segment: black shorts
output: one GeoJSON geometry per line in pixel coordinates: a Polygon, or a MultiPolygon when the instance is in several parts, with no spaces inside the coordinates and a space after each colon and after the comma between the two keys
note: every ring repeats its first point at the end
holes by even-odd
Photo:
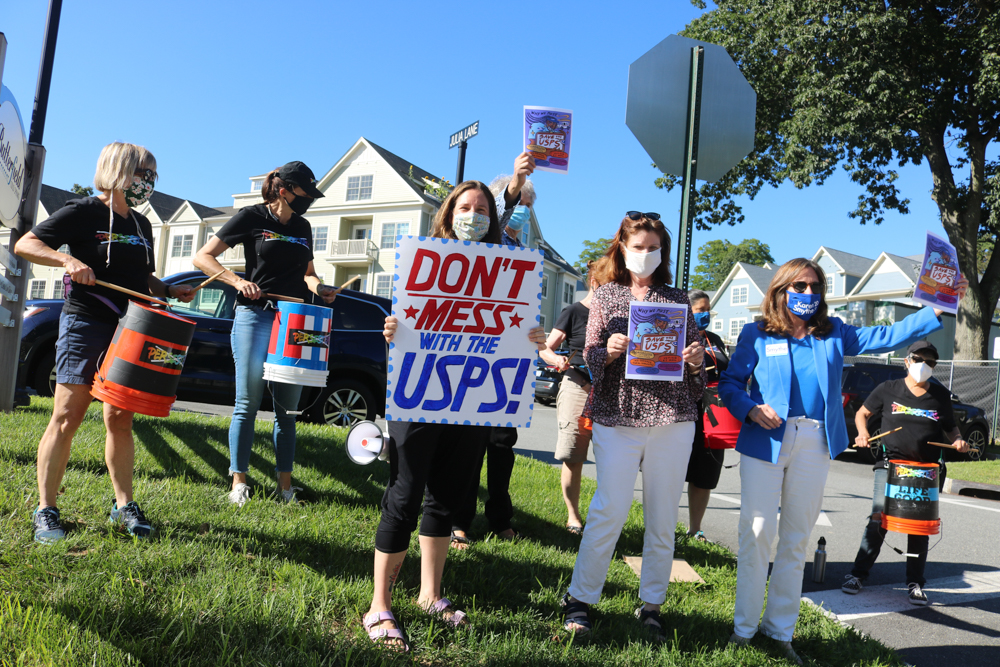
{"type": "Polygon", "coordinates": [[[700,414],[696,424],[695,435],[692,446],[692,452],[688,465],[685,481],[699,488],[708,489],[715,489],[719,481],[724,460],[724,449],[712,449],[705,447],[704,427],[700,414]]]}

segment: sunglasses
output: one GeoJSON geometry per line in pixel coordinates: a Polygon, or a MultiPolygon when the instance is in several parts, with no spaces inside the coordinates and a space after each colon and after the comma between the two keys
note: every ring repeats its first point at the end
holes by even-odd
{"type": "Polygon", "coordinates": [[[642,220],[640,219],[645,218],[656,221],[660,219],[660,214],[655,212],[645,212],[645,213],[637,211],[627,211],[626,215],[630,220],[637,221],[642,220]]]}
{"type": "Polygon", "coordinates": [[[818,282],[795,281],[790,285],[795,292],[800,293],[804,293],[807,287],[812,287],[812,294],[819,294],[822,284],[818,282]]]}
{"type": "Polygon", "coordinates": [[[936,368],[937,360],[931,359],[925,359],[915,354],[911,354],[909,357],[912,363],[926,363],[931,369],[936,368]]]}
{"type": "Polygon", "coordinates": [[[155,181],[157,177],[157,173],[151,169],[137,169],[134,175],[142,177],[146,180],[155,181]]]}

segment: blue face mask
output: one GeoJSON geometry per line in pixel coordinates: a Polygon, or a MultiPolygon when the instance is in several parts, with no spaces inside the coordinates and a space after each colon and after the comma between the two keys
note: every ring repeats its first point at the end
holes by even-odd
{"type": "Polygon", "coordinates": [[[513,211],[506,225],[513,231],[519,231],[523,228],[525,224],[530,218],[530,212],[527,206],[519,205],[514,207],[513,211]]]}
{"type": "Polygon", "coordinates": [[[693,313],[693,316],[699,330],[704,331],[708,329],[711,319],[711,313],[708,311],[703,312],[693,313]]]}
{"type": "Polygon", "coordinates": [[[812,294],[798,293],[790,290],[786,292],[788,299],[787,305],[791,313],[802,320],[808,321],[817,311],[820,305],[821,299],[821,295],[817,294],[812,294]]]}

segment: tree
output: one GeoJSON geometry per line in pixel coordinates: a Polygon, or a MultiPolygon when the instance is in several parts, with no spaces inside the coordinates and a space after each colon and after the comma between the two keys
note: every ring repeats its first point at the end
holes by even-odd
{"type": "Polygon", "coordinates": [[[581,252],[578,259],[573,265],[583,276],[586,283],[587,277],[587,264],[591,261],[595,261],[604,256],[608,248],[612,243],[614,239],[600,238],[596,241],[583,240],[583,244],[584,248],[581,252]]]}
{"type": "Polygon", "coordinates": [[[776,262],[770,253],[769,246],[756,239],[747,239],[736,245],[727,240],[711,240],[699,247],[697,256],[700,263],[695,267],[691,280],[691,288],[709,291],[717,290],[737,262],[743,262],[759,266],[767,262],[776,262]]]}
{"type": "MultiPolygon", "coordinates": [[[[943,0],[934,4],[912,0],[858,0],[848,3],[831,0],[718,0],[717,7],[692,22],[681,34],[725,46],[757,93],[755,151],[719,181],[699,187],[695,211],[697,229],[744,220],[737,196],[753,198],[766,184],[774,187],[787,182],[798,188],[821,184],[841,167],[861,189],[855,209],[847,214],[862,224],[882,222],[886,210],[907,214],[909,203],[896,188],[897,167],[927,163],[931,174],[930,193],[951,243],[957,247],[960,268],[971,284],[957,315],[955,358],[985,358],[990,321],[1000,295],[1000,254],[993,253],[979,275],[980,240],[995,241],[1000,226],[990,202],[1000,197],[1000,165],[985,158],[1000,129],[1000,7],[987,0],[943,0]]],[[[680,179],[664,175],[656,184],[671,190],[680,179]]]]}
{"type": "Polygon", "coordinates": [[[84,196],[92,196],[94,192],[93,187],[89,186],[82,186],[76,183],[74,183],[71,189],[71,191],[79,195],[84,196]]]}

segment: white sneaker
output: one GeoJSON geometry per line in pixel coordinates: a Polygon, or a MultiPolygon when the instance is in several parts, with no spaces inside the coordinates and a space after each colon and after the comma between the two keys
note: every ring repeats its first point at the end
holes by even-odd
{"type": "Polygon", "coordinates": [[[283,502],[288,503],[296,503],[297,501],[296,493],[304,489],[300,487],[291,486],[288,490],[281,490],[281,498],[283,502]]]}
{"type": "Polygon", "coordinates": [[[237,483],[233,489],[229,492],[228,497],[229,501],[241,507],[250,499],[250,487],[244,483],[237,483]]]}

